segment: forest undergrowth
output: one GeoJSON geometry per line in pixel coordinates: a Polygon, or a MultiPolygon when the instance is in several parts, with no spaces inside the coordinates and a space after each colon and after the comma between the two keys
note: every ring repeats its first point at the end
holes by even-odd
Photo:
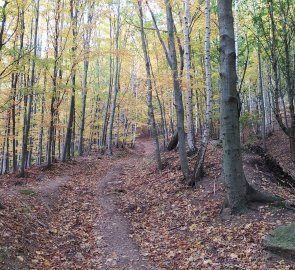
{"type": "MultiPolygon", "coordinates": [[[[143,265],[151,263],[158,269],[294,269],[293,264],[273,256],[264,251],[262,243],[264,236],[274,227],[294,221],[294,212],[286,209],[270,205],[253,205],[247,213],[235,217],[225,211],[221,214],[224,195],[224,189],[221,179],[222,170],[221,165],[222,149],[210,142],[205,163],[205,176],[195,189],[187,187],[182,181],[182,176],[176,151],[163,153],[164,169],[159,173],[154,162],[152,141],[140,139],[135,149],[117,149],[112,159],[95,152],[88,156],[78,158],[66,163],[56,163],[50,171],[40,166],[29,169],[27,178],[18,178],[13,174],[1,176],[0,196],[5,208],[0,211],[0,269],[123,269],[127,265],[119,254],[106,247],[108,239],[101,230],[104,217],[104,213],[99,196],[111,195],[110,199],[118,209],[116,213],[130,226],[122,231],[132,240],[132,248],[137,249],[136,254],[126,255],[136,258],[125,258],[131,266],[133,260],[140,260],[143,265]],[[116,175],[106,188],[98,184],[113,170],[116,175]],[[123,169],[117,170],[119,165],[123,169]]],[[[244,169],[248,180],[259,189],[270,191],[291,201],[295,201],[295,195],[292,189],[280,186],[274,181],[271,173],[256,164],[262,164],[261,157],[249,151],[244,151],[244,169]]],[[[283,150],[285,144],[283,140],[280,145],[272,143],[282,134],[278,132],[269,138],[269,153],[275,153],[281,166],[293,176],[295,172],[294,166],[288,162],[287,150],[283,150]]],[[[138,270],[138,264],[133,269],[138,270]]],[[[195,161],[192,156],[190,162],[195,161]]],[[[124,226],[118,221],[119,226],[124,226]]]]}

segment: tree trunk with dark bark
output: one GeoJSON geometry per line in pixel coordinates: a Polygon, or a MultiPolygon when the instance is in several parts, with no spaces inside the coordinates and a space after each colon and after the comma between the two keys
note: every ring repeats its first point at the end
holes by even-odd
{"type": "Polygon", "coordinates": [[[138,3],[139,10],[140,26],[142,49],[144,54],[145,64],[146,73],[147,77],[146,82],[147,80],[147,86],[148,92],[147,96],[148,110],[149,120],[153,138],[156,146],[156,158],[159,171],[160,170],[162,170],[162,165],[160,151],[158,135],[157,131],[155,118],[154,113],[154,109],[152,101],[152,85],[151,76],[152,78],[151,71],[151,65],[148,53],[145,35],[144,30],[143,19],[142,4],[141,0],[139,0],[138,3]]]}
{"type": "Polygon", "coordinates": [[[259,192],[249,185],[245,177],[243,168],[241,152],[239,121],[239,109],[240,105],[237,90],[236,60],[235,45],[235,38],[233,25],[232,4],[232,0],[218,0],[218,7],[219,30],[220,40],[220,78],[221,112],[221,126],[223,141],[223,165],[224,179],[226,194],[226,200],[233,214],[234,213],[242,213],[247,207],[249,202],[253,201],[266,202],[273,202],[283,199],[267,193],[259,192]]]}

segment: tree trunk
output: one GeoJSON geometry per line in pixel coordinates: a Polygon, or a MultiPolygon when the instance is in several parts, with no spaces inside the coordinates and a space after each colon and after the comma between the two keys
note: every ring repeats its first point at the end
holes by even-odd
{"type": "Polygon", "coordinates": [[[239,117],[239,100],[237,90],[237,84],[235,48],[235,39],[233,26],[232,5],[232,0],[218,0],[218,14],[219,24],[220,46],[220,74],[221,108],[221,122],[223,141],[223,167],[225,187],[228,206],[229,206],[233,213],[239,213],[245,210],[249,201],[272,202],[282,199],[270,194],[260,192],[251,187],[246,180],[243,169],[240,142],[239,117]]]}
{"type": "Polygon", "coordinates": [[[37,50],[39,19],[39,10],[40,0],[37,0],[36,7],[35,29],[34,30],[33,56],[32,65],[31,75],[30,86],[30,92],[28,96],[27,116],[25,116],[24,127],[23,141],[22,150],[22,155],[20,172],[20,176],[24,178],[25,172],[26,164],[28,160],[28,142],[30,135],[29,136],[31,121],[31,115],[32,109],[33,95],[35,80],[35,66],[36,64],[35,59],[37,55],[37,50]]]}
{"type": "Polygon", "coordinates": [[[115,64],[114,85],[114,93],[112,103],[111,111],[110,115],[109,128],[108,141],[107,145],[108,149],[108,155],[112,157],[113,152],[112,151],[113,131],[113,129],[115,114],[117,100],[117,96],[119,89],[118,90],[119,85],[118,81],[119,73],[119,54],[118,56],[119,50],[119,39],[121,23],[120,22],[121,18],[120,7],[120,2],[118,3],[117,14],[117,21],[116,32],[115,45],[116,53],[115,64]]]}
{"type": "MultiPolygon", "coordinates": [[[[102,131],[101,142],[101,146],[106,147],[107,133],[109,118],[109,110],[111,101],[113,82],[113,58],[111,54],[109,57],[109,88],[108,95],[105,112],[104,117],[104,121],[102,131]]],[[[113,29],[112,20],[110,16],[110,48],[112,49],[113,44],[112,42],[113,36],[112,31],[113,33],[113,29]]]]}
{"type": "Polygon", "coordinates": [[[149,120],[153,138],[156,146],[156,158],[159,170],[162,170],[162,165],[160,153],[159,143],[157,131],[156,127],[156,123],[154,115],[154,108],[152,102],[152,91],[151,70],[151,65],[150,60],[148,54],[147,47],[144,30],[143,19],[142,4],[141,0],[139,0],[138,3],[139,10],[140,26],[141,37],[142,49],[144,54],[145,64],[146,73],[147,77],[146,82],[147,80],[147,87],[148,91],[147,96],[148,110],[149,120]]]}
{"type": "Polygon", "coordinates": [[[82,104],[81,121],[79,138],[79,142],[78,151],[80,156],[84,155],[83,154],[83,139],[85,124],[86,104],[87,97],[88,77],[89,60],[90,44],[92,31],[92,27],[90,26],[92,22],[94,5],[93,4],[89,6],[89,7],[87,23],[87,26],[91,28],[85,28],[84,45],[85,50],[84,69],[84,73],[82,95],[82,104]]]}
{"type": "Polygon", "coordinates": [[[198,152],[197,160],[195,165],[193,178],[191,179],[193,180],[191,184],[194,185],[197,180],[198,182],[202,175],[203,169],[203,165],[208,144],[209,140],[210,132],[212,124],[212,98],[213,94],[212,91],[211,68],[211,57],[210,52],[211,48],[210,43],[210,33],[211,29],[210,22],[211,21],[210,14],[210,0],[206,0],[205,9],[205,67],[206,89],[206,118],[205,125],[203,131],[201,146],[198,152]]]}
{"type": "MultiPolygon", "coordinates": [[[[258,65],[258,69],[259,79],[258,77],[259,83],[259,87],[260,99],[261,103],[260,105],[262,118],[261,119],[261,132],[263,145],[263,149],[266,150],[266,129],[265,110],[265,106],[264,100],[265,100],[264,96],[263,79],[262,67],[261,60],[261,49],[260,34],[260,30],[261,26],[257,23],[256,22],[257,41],[257,49],[258,65]]],[[[255,5],[254,9],[255,11],[257,7],[257,3],[255,1],[255,5]]]]}
{"type": "Polygon", "coordinates": [[[186,92],[186,109],[187,131],[187,139],[189,150],[189,152],[193,153],[196,151],[195,142],[195,133],[193,113],[192,94],[191,66],[190,47],[190,42],[189,29],[191,21],[190,18],[190,13],[189,0],[185,0],[184,3],[185,6],[184,11],[184,65],[185,69],[186,87],[187,91],[186,92]]]}
{"type": "Polygon", "coordinates": [[[290,4],[289,0],[287,0],[286,7],[280,2],[279,3],[280,7],[280,11],[282,19],[283,41],[284,46],[285,62],[285,69],[286,85],[288,97],[289,105],[289,109],[291,120],[289,132],[290,148],[291,158],[294,164],[295,162],[295,120],[294,97],[295,88],[294,77],[294,73],[295,69],[291,70],[292,63],[290,53],[290,45],[292,37],[289,38],[290,34],[288,34],[287,23],[289,16],[289,10],[290,4]],[[293,74],[293,78],[292,75],[290,75],[293,74]]]}
{"type": "Polygon", "coordinates": [[[57,0],[55,9],[56,11],[55,21],[54,26],[54,38],[53,36],[54,42],[53,46],[54,50],[54,63],[52,81],[52,91],[51,95],[50,112],[50,123],[48,133],[47,157],[47,168],[51,167],[52,163],[52,148],[54,135],[54,131],[55,127],[54,128],[55,118],[55,113],[57,109],[56,103],[57,87],[58,70],[59,58],[59,39],[60,33],[59,28],[61,8],[60,3],[61,5],[61,0],[57,0]]]}
{"type": "Polygon", "coordinates": [[[174,25],[171,5],[169,0],[165,0],[167,25],[169,48],[169,56],[170,64],[173,80],[174,94],[176,110],[177,120],[177,127],[179,146],[179,153],[182,172],[185,180],[188,181],[190,176],[187,158],[186,149],[185,137],[184,124],[184,110],[182,96],[182,92],[178,75],[177,60],[174,37],[174,25]]]}
{"type": "Polygon", "coordinates": [[[63,162],[71,158],[71,154],[72,140],[74,141],[74,129],[75,107],[75,99],[76,77],[76,52],[77,48],[78,20],[78,3],[74,1],[76,0],[71,0],[70,3],[70,8],[71,20],[73,40],[73,44],[72,49],[71,47],[73,57],[72,61],[72,72],[71,76],[72,90],[71,96],[70,107],[69,118],[67,126],[66,133],[65,141],[63,150],[62,159],[63,162]]]}

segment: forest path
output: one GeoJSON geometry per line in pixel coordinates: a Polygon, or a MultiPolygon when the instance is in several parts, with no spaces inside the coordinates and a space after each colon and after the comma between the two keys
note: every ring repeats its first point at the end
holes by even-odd
{"type": "Polygon", "coordinates": [[[144,256],[139,252],[139,247],[132,237],[131,225],[120,209],[121,195],[131,191],[122,189],[126,180],[130,178],[135,164],[140,166],[152,159],[153,145],[150,140],[141,138],[137,142],[134,149],[115,149],[112,159],[95,151],[91,152],[89,156],[79,157],[65,163],[56,163],[49,171],[38,166],[28,170],[28,179],[20,179],[12,176],[4,178],[0,187],[0,195],[6,208],[0,211],[0,269],[27,270],[44,270],[48,269],[57,270],[149,270],[158,269],[144,256]],[[21,185],[15,184],[22,181],[21,185]]]}
{"type": "Polygon", "coordinates": [[[142,159],[151,155],[153,150],[153,147],[150,141],[139,141],[135,150],[132,151],[127,159],[125,158],[116,162],[104,177],[98,181],[98,186],[97,188],[99,205],[102,209],[102,218],[98,226],[98,239],[101,240],[100,246],[103,251],[103,265],[102,269],[131,270],[149,270],[156,269],[156,267],[144,257],[140,254],[137,243],[131,238],[130,224],[119,210],[117,206],[120,202],[117,194],[129,192],[120,188],[122,184],[121,176],[128,177],[126,169],[130,170],[134,167],[134,163],[139,162],[139,158],[142,159]]]}

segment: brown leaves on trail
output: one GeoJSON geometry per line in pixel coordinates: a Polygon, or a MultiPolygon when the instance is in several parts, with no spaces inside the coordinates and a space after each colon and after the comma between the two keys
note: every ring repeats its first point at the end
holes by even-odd
{"type": "Polygon", "coordinates": [[[100,210],[98,206],[96,193],[97,179],[103,176],[111,165],[111,161],[106,159],[98,160],[94,157],[80,158],[78,163],[74,161],[63,164],[57,164],[52,171],[44,172],[49,178],[42,182],[35,179],[39,172],[33,169],[29,172],[33,177],[26,181],[25,186],[13,187],[8,183],[9,188],[1,188],[1,200],[6,208],[0,212],[0,269],[39,269],[100,269],[101,263],[96,240],[96,225],[100,217],[100,210]],[[23,189],[34,191],[36,195],[30,196],[19,193],[23,189]]]}
{"type": "MultiPolygon", "coordinates": [[[[116,187],[106,191],[119,197],[118,209],[133,223],[129,234],[140,246],[142,255],[155,262],[159,268],[172,270],[211,269],[215,270],[254,269],[295,269],[292,263],[270,257],[263,249],[261,244],[264,237],[274,227],[294,221],[294,213],[285,209],[267,205],[253,205],[253,209],[241,216],[231,216],[225,211],[221,216],[220,211],[223,203],[224,189],[221,179],[221,149],[209,144],[205,166],[205,176],[196,189],[188,188],[182,181],[177,153],[163,153],[166,167],[161,173],[157,172],[152,155],[152,142],[141,142],[145,149],[145,153],[140,153],[135,149],[128,154],[124,152],[119,153],[125,167],[116,181],[116,187]]],[[[98,159],[92,156],[53,166],[53,170],[40,172],[39,168],[29,169],[29,178],[20,185],[13,185],[21,180],[10,176],[2,176],[0,183],[0,199],[6,208],[0,211],[0,269],[68,269],[104,269],[106,261],[110,264],[117,261],[118,254],[114,254],[108,259],[102,246],[105,240],[102,231],[98,230],[103,215],[97,200],[97,183],[117,161],[113,159],[103,158],[98,159]]],[[[278,186],[269,180],[268,176],[253,163],[258,157],[250,153],[244,153],[244,167],[247,179],[258,188],[270,191],[290,200],[295,200],[294,192],[290,189],[278,186]]],[[[190,163],[194,162],[192,157],[190,163]]]]}
{"type": "MultiPolygon", "coordinates": [[[[133,236],[140,244],[143,254],[155,261],[164,269],[289,269],[293,269],[293,265],[283,261],[271,259],[269,255],[262,249],[261,243],[263,238],[271,229],[280,224],[293,221],[293,213],[287,210],[264,205],[255,207],[247,213],[241,216],[220,215],[224,194],[221,178],[221,164],[222,150],[209,144],[205,167],[206,177],[200,182],[200,186],[195,189],[187,188],[181,180],[182,178],[176,153],[165,153],[164,158],[167,164],[163,172],[157,173],[155,169],[152,156],[146,158],[144,162],[129,170],[125,178],[124,189],[129,191],[121,197],[124,203],[122,211],[131,219],[133,227],[133,236]]],[[[295,199],[294,193],[267,181],[267,186],[259,172],[255,172],[247,160],[254,157],[245,155],[245,167],[248,180],[259,187],[276,193],[291,199],[295,199]]]]}

